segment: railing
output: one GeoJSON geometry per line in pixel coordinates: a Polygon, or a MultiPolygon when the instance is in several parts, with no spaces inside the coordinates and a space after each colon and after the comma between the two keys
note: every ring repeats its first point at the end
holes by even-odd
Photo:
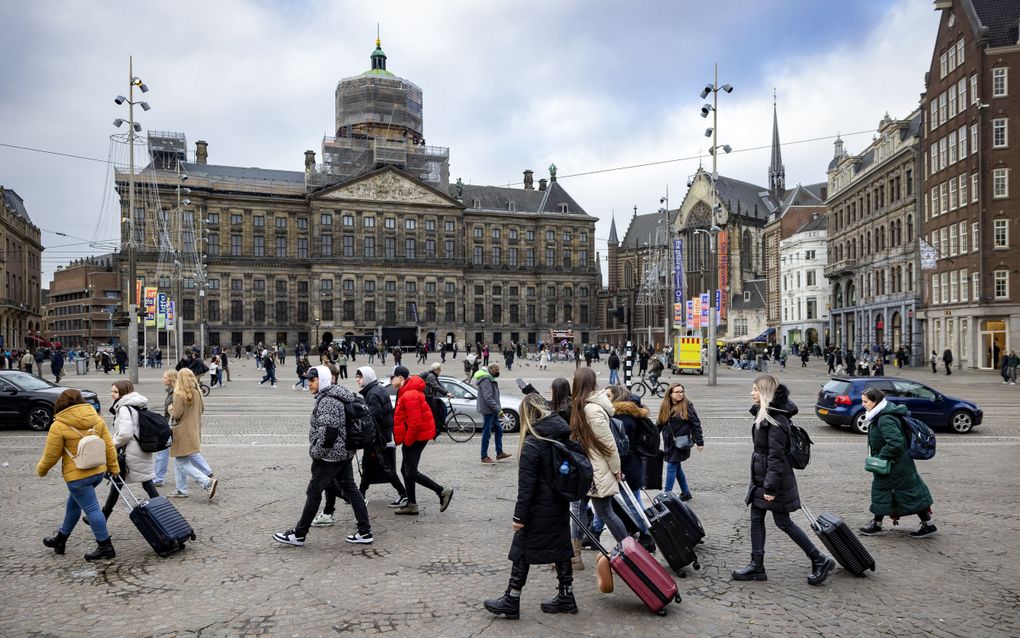
{"type": "Polygon", "coordinates": [[[858,269],[857,259],[845,259],[826,266],[823,271],[824,276],[829,278],[846,274],[851,274],[858,269]]]}

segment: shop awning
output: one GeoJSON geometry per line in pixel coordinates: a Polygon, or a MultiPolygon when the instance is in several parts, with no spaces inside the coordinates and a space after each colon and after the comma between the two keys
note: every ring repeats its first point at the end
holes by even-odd
{"type": "Polygon", "coordinates": [[[751,341],[761,343],[767,342],[769,337],[773,335],[776,331],[775,328],[770,327],[756,337],[751,341]]]}

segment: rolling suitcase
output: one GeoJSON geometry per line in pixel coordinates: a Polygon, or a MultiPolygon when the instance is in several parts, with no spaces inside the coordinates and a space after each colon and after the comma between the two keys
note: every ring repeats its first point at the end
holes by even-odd
{"type": "Polygon", "coordinates": [[[803,508],[804,513],[811,527],[828,550],[841,566],[848,571],[859,577],[864,577],[866,570],[876,571],[876,564],[873,558],[858,538],[844,521],[839,516],[825,513],[818,517],[813,516],[809,510],[803,508]]]}
{"type": "Polygon", "coordinates": [[[644,487],[647,489],[662,489],[663,485],[663,477],[664,455],[660,450],[655,456],[648,457],[644,459],[645,466],[644,471],[644,487]]]}
{"type": "Polygon", "coordinates": [[[631,537],[627,537],[610,552],[606,550],[571,511],[570,516],[609,561],[612,571],[621,578],[652,612],[663,616],[667,614],[666,606],[671,602],[682,602],[676,583],[660,563],[631,537]]]}
{"type": "Polygon", "coordinates": [[[196,535],[190,525],[173,505],[166,498],[161,496],[144,501],[139,501],[126,485],[111,480],[111,484],[120,494],[125,504],[129,509],[129,518],[156,553],[162,557],[166,557],[176,551],[184,549],[186,541],[196,539],[196,535]],[[129,500],[135,504],[132,506],[129,500]]]}
{"type": "Polygon", "coordinates": [[[705,533],[702,525],[698,517],[691,507],[672,492],[662,492],[652,499],[653,507],[658,504],[663,505],[676,516],[678,524],[687,538],[689,546],[693,548],[703,540],[705,533]]]}
{"type": "Polygon", "coordinates": [[[692,564],[695,569],[701,569],[694,548],[696,542],[692,543],[682,525],[678,516],[662,502],[654,501],[644,512],[649,522],[650,532],[658,548],[673,570],[681,577],[686,577],[685,567],[692,564]]]}

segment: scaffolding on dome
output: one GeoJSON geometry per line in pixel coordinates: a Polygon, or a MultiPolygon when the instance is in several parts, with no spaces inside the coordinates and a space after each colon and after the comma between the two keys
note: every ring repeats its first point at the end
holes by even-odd
{"type": "Polygon", "coordinates": [[[391,165],[445,192],[449,186],[449,148],[426,146],[409,142],[376,138],[366,139],[325,136],[322,143],[322,163],[306,176],[308,185],[313,188],[319,188],[348,180],[386,165],[391,165]]]}

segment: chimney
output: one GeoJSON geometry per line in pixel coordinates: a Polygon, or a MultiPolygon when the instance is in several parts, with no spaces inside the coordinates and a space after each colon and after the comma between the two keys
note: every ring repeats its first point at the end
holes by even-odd
{"type": "Polygon", "coordinates": [[[544,177],[539,180],[539,185],[538,190],[541,191],[546,191],[547,189],[547,181],[544,177]]]}
{"type": "Polygon", "coordinates": [[[196,163],[200,165],[206,165],[208,157],[208,145],[206,141],[202,140],[198,140],[196,143],[196,163]]]}
{"type": "Polygon", "coordinates": [[[315,151],[311,150],[306,150],[304,154],[305,156],[305,171],[310,172],[314,170],[315,164],[315,151]]]}
{"type": "Polygon", "coordinates": [[[533,175],[533,170],[525,170],[523,174],[524,174],[524,190],[534,190],[533,175]]]}

